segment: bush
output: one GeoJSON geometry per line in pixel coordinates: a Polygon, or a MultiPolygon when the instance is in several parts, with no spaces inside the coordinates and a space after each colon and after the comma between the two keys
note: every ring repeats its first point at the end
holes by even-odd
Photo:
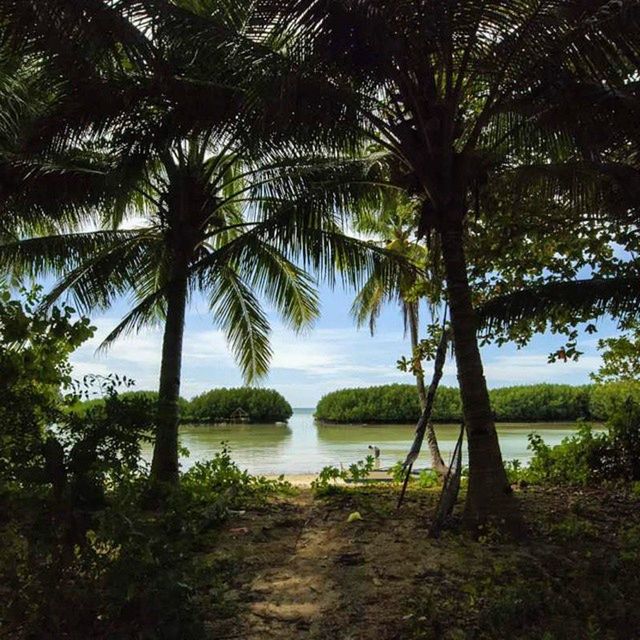
{"type": "Polygon", "coordinates": [[[225,607],[226,585],[231,567],[223,568],[210,564],[202,549],[215,544],[216,533],[231,509],[264,504],[265,498],[291,490],[289,483],[258,478],[240,470],[231,460],[225,449],[211,461],[197,465],[183,475],[181,485],[172,493],[164,510],[160,513],[143,510],[148,479],[143,473],[122,478],[108,494],[104,508],[93,514],[81,538],[68,539],[59,515],[47,500],[31,501],[29,509],[14,510],[13,520],[0,529],[4,542],[0,557],[0,580],[11,596],[0,601],[0,630],[15,638],[101,638],[115,640],[139,638],[200,640],[207,637],[203,620],[225,607]],[[206,593],[206,606],[200,601],[206,593]]]}
{"type": "Polygon", "coordinates": [[[75,319],[71,307],[53,308],[50,313],[39,312],[39,291],[23,291],[21,300],[12,299],[8,291],[0,290],[0,489],[14,483],[34,481],[44,468],[44,444],[48,427],[62,419],[61,391],[72,383],[68,355],[94,333],[88,319],[75,319]]]}
{"type": "Polygon", "coordinates": [[[239,408],[247,412],[249,421],[270,423],[289,420],[293,412],[291,407],[284,397],[275,390],[245,387],[240,388],[227,388],[213,389],[191,399],[182,421],[200,422],[204,423],[222,421],[230,417],[239,408]]]}
{"type": "Polygon", "coordinates": [[[163,512],[145,511],[149,479],[140,463],[139,438],[135,426],[144,424],[144,398],[129,397],[121,402],[114,394],[103,404],[91,408],[83,418],[73,415],[75,445],[63,447],[62,467],[70,478],[63,483],[64,492],[56,497],[55,485],[37,492],[15,488],[5,497],[9,519],[0,525],[0,534],[4,542],[0,557],[0,580],[11,597],[0,603],[0,627],[11,637],[75,638],[86,637],[119,640],[145,637],[170,640],[180,637],[195,640],[206,637],[203,619],[215,606],[224,608],[226,574],[207,564],[207,559],[197,555],[231,510],[262,504],[268,497],[291,490],[287,482],[252,476],[232,463],[226,448],[209,462],[197,464],[182,476],[181,484],[169,495],[163,512]],[[207,593],[207,612],[200,606],[201,593],[207,593]]]}
{"type": "Polygon", "coordinates": [[[628,401],[610,420],[607,432],[594,432],[590,425],[584,423],[576,434],[564,439],[559,446],[551,447],[544,443],[540,436],[533,434],[529,436],[529,447],[534,453],[528,468],[518,470],[517,479],[524,479],[534,482],[575,485],[586,485],[611,480],[634,482],[640,480],[640,406],[628,401]]]}
{"type": "MultiPolygon", "coordinates": [[[[136,390],[134,391],[126,391],[119,393],[119,398],[122,400],[137,399],[147,404],[151,411],[155,411],[158,401],[158,391],[136,390]]],[[[79,400],[72,405],[70,410],[80,416],[84,415],[91,408],[103,406],[105,402],[105,397],[100,397],[87,400],[79,400]]],[[[178,400],[182,419],[189,415],[189,401],[181,396],[178,400]]]]}
{"type": "Polygon", "coordinates": [[[346,469],[336,467],[332,465],[323,467],[319,473],[316,479],[312,481],[311,486],[317,496],[330,495],[336,488],[336,482],[340,480],[344,482],[360,483],[367,479],[375,467],[375,460],[373,456],[367,456],[364,460],[360,460],[352,464],[346,469]]]}
{"type": "Polygon", "coordinates": [[[529,435],[529,449],[534,453],[526,473],[526,479],[531,481],[556,484],[583,485],[587,484],[594,480],[602,464],[602,460],[608,448],[608,438],[606,433],[594,433],[590,425],[581,426],[576,434],[564,439],[559,445],[551,447],[546,444],[538,434],[529,435]]]}
{"type": "Polygon", "coordinates": [[[156,395],[147,393],[116,393],[116,389],[131,382],[113,377],[91,376],[75,387],[70,377],[69,354],[93,333],[87,319],[74,320],[71,308],[54,309],[48,314],[39,314],[37,295],[25,295],[25,301],[14,301],[5,293],[0,293],[0,460],[0,585],[0,636],[10,638],[107,638],[114,640],[141,638],[197,640],[206,636],[203,620],[224,606],[224,584],[229,576],[200,553],[205,545],[213,543],[216,530],[231,509],[263,503],[268,496],[290,489],[285,482],[252,477],[233,464],[226,449],[209,462],[194,466],[168,496],[162,512],[147,510],[150,481],[140,455],[140,443],[153,430],[156,395]],[[77,395],[63,396],[64,390],[81,390],[84,398],[95,393],[105,396],[97,402],[79,403],[77,395]]]}

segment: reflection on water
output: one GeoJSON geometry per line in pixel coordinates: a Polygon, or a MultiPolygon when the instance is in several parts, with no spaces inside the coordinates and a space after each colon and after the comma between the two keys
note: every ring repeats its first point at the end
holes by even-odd
{"type": "MultiPolygon", "coordinates": [[[[380,447],[382,466],[392,465],[405,456],[413,437],[415,425],[321,425],[314,423],[312,409],[296,409],[288,424],[268,425],[185,425],[180,429],[181,445],[190,451],[190,456],[182,460],[183,467],[187,468],[195,462],[209,459],[222,448],[222,442],[227,442],[231,450],[233,459],[242,467],[253,473],[270,474],[291,474],[314,473],[326,465],[347,465],[369,455],[368,444],[380,447]]],[[[539,433],[548,444],[554,445],[575,431],[575,423],[537,423],[533,424],[499,424],[498,429],[504,460],[519,459],[526,462],[531,455],[527,448],[529,432],[539,433]]],[[[459,425],[437,425],[436,429],[443,455],[446,461],[453,450],[459,431],[459,425]]],[[[428,466],[428,455],[423,452],[417,466],[428,466]]],[[[151,450],[145,446],[144,455],[150,460],[151,450]]]]}

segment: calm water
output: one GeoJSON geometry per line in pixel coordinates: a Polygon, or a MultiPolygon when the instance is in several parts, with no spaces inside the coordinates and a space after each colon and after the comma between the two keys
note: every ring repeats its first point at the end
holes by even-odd
{"type": "MultiPolygon", "coordinates": [[[[415,425],[321,425],[314,422],[312,409],[296,409],[287,425],[186,425],[181,428],[181,445],[190,450],[190,456],[182,460],[183,467],[187,468],[197,461],[207,460],[220,450],[222,442],[228,442],[234,460],[242,467],[253,473],[268,474],[298,474],[318,472],[324,465],[346,465],[364,458],[369,452],[367,448],[370,443],[381,448],[381,466],[390,466],[405,456],[412,440],[415,425]]],[[[527,435],[532,432],[539,433],[548,444],[554,445],[575,431],[575,423],[529,423],[525,424],[499,424],[498,429],[504,460],[519,459],[526,462],[531,455],[527,448],[527,435]]],[[[445,462],[453,449],[459,433],[459,425],[437,425],[436,429],[445,462]]],[[[425,446],[417,467],[429,466],[425,446]]],[[[150,459],[151,451],[147,449],[144,456],[150,459]]]]}

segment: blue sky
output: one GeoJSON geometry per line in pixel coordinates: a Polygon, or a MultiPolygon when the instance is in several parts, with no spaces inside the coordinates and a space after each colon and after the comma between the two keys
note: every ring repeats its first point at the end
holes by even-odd
{"type": "MultiPolygon", "coordinates": [[[[261,385],[275,388],[285,396],[294,407],[313,407],[322,395],[337,388],[413,381],[412,375],[396,370],[396,360],[402,355],[409,355],[410,349],[403,335],[402,319],[398,307],[387,307],[379,320],[376,335],[371,337],[367,328],[356,329],[349,313],[353,295],[339,288],[333,291],[323,286],[321,290],[322,316],[311,330],[300,336],[282,326],[275,315],[271,313],[273,356],[271,372],[261,385]]],[[[585,353],[578,362],[547,364],[547,355],[562,344],[561,336],[539,335],[525,348],[519,350],[510,345],[484,347],[482,353],[489,387],[545,382],[581,384],[589,381],[588,374],[599,367],[600,358],[596,348],[597,339],[616,334],[615,324],[611,320],[599,321],[597,334],[581,336],[579,346],[585,353]]],[[[118,373],[133,378],[140,389],[156,389],[160,362],[161,330],[149,330],[123,339],[106,353],[95,354],[96,347],[127,309],[126,303],[122,302],[103,315],[93,315],[92,320],[97,329],[96,336],[73,354],[74,375],[118,373]]],[[[183,396],[189,397],[218,386],[240,386],[242,381],[221,333],[215,328],[204,303],[195,301],[188,312],[183,365],[183,396]]],[[[442,384],[455,385],[455,364],[449,361],[442,384]]]]}

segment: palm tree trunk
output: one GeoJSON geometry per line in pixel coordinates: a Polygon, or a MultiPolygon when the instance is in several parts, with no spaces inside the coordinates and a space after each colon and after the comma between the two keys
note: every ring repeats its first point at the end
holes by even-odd
{"type": "Polygon", "coordinates": [[[163,340],[158,406],[157,428],[151,470],[152,481],[176,484],[179,476],[178,449],[179,400],[180,392],[182,350],[185,320],[187,291],[187,277],[181,273],[170,282],[167,293],[167,309],[163,340]]]}
{"type": "MultiPolygon", "coordinates": [[[[434,428],[433,423],[429,420],[426,427],[426,437],[431,459],[431,468],[440,475],[446,475],[448,468],[442,458],[434,428]]],[[[413,303],[409,302],[405,303],[407,307],[407,315],[409,324],[412,353],[415,353],[419,342],[419,325],[418,302],[413,303]]],[[[420,364],[419,368],[414,366],[414,371],[421,408],[423,413],[427,405],[427,392],[425,387],[424,372],[420,364]]]]}
{"type": "Polygon", "coordinates": [[[467,433],[469,457],[469,481],[464,516],[465,524],[474,530],[490,521],[504,521],[504,525],[515,533],[520,529],[520,519],[505,472],[492,412],[476,334],[477,327],[476,318],[472,303],[463,242],[463,231],[461,222],[441,230],[442,251],[445,269],[457,368],[464,419],[467,433]]]}

